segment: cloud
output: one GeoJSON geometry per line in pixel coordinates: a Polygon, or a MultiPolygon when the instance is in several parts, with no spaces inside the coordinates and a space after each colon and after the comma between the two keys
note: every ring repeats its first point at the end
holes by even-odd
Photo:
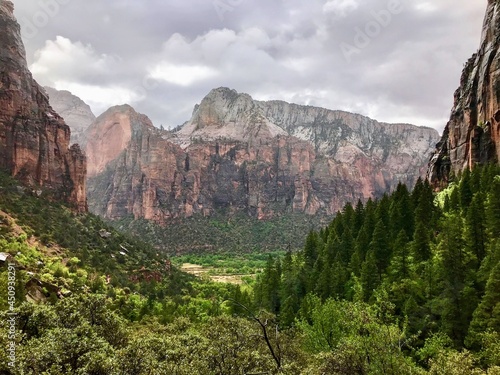
{"type": "Polygon", "coordinates": [[[90,44],[84,44],[80,42],[74,42],[62,36],[57,36],[55,40],[46,41],[45,45],[35,53],[35,61],[30,67],[31,72],[47,85],[52,85],[61,80],[69,81],[102,78],[106,78],[114,69],[119,64],[119,60],[105,54],[98,54],[90,44]]]}
{"type": "MultiPolygon", "coordinates": [[[[214,87],[227,86],[261,99],[280,99],[298,103],[352,111],[372,116],[382,121],[407,122],[433,126],[440,130],[444,127],[452,105],[453,93],[458,85],[463,64],[478,47],[485,4],[468,0],[442,0],[438,2],[399,0],[403,11],[392,15],[357,53],[346,59],[341,48],[342,43],[355,45],[359,30],[364,31],[378,21],[374,14],[387,13],[389,1],[330,0],[228,1],[229,7],[221,20],[211,1],[201,0],[182,2],[171,0],[151,0],[146,3],[123,0],[88,0],[83,8],[78,2],[68,2],[35,37],[26,40],[27,56],[36,79],[42,83],[70,90],[90,102],[97,113],[118,100],[127,101],[138,110],[150,116],[156,125],[175,126],[189,119],[193,107],[214,87]]],[[[16,16],[29,20],[41,9],[36,1],[16,4],[16,16]]]]}
{"type": "Polygon", "coordinates": [[[126,82],[120,83],[121,77],[121,62],[119,58],[98,53],[90,44],[84,44],[80,42],[74,42],[58,35],[54,41],[47,41],[43,47],[35,53],[35,60],[30,69],[41,85],[67,90],[78,96],[92,107],[97,114],[101,113],[111,106],[136,102],[144,98],[139,90],[135,90],[131,87],[126,87],[126,82]]]}
{"type": "Polygon", "coordinates": [[[323,7],[323,12],[329,14],[333,14],[334,16],[342,18],[347,16],[351,12],[358,8],[360,6],[356,0],[328,0],[323,7]]]}
{"type": "Polygon", "coordinates": [[[185,86],[189,86],[195,83],[217,75],[216,71],[209,67],[198,65],[175,65],[167,62],[163,62],[155,66],[151,72],[151,78],[168,82],[176,85],[185,86]]]}

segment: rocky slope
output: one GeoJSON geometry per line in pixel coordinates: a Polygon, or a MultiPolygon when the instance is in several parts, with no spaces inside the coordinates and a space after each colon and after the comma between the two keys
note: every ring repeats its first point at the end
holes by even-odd
{"type": "Polygon", "coordinates": [[[13,5],[10,1],[2,0],[0,4],[0,167],[25,183],[51,189],[58,197],[72,203],[82,212],[86,209],[85,185],[86,165],[85,157],[77,144],[69,147],[70,129],[59,115],[49,105],[48,98],[43,89],[34,81],[26,63],[25,52],[20,33],[20,28],[13,14],[13,5]]]}
{"type": "Polygon", "coordinates": [[[293,105],[280,102],[256,102],[248,95],[224,88],[211,91],[195,108],[192,118],[175,133],[157,130],[146,117],[137,113],[129,106],[114,107],[99,117],[86,132],[87,143],[86,150],[89,157],[89,202],[91,210],[110,219],[118,219],[129,216],[151,220],[163,225],[176,218],[188,217],[197,213],[208,215],[220,210],[232,213],[243,211],[256,218],[265,219],[288,212],[312,214],[333,214],[346,203],[377,196],[395,187],[399,181],[412,184],[425,172],[428,156],[438,139],[438,133],[431,129],[399,124],[394,125],[382,124],[362,116],[317,108],[293,105]]]}
{"type": "Polygon", "coordinates": [[[71,144],[77,143],[82,145],[85,141],[82,136],[87,128],[94,122],[96,118],[91,109],[82,99],[65,90],[59,90],[49,87],[44,87],[45,90],[49,97],[49,102],[52,107],[65,121],[71,127],[71,144]]]}
{"type": "Polygon", "coordinates": [[[489,0],[483,27],[480,49],[467,62],[462,73],[460,84],[454,95],[454,103],[450,119],[429,165],[428,176],[436,186],[445,186],[451,173],[456,174],[464,169],[489,162],[498,162],[500,158],[500,55],[499,51],[500,43],[500,0],[489,0]]]}

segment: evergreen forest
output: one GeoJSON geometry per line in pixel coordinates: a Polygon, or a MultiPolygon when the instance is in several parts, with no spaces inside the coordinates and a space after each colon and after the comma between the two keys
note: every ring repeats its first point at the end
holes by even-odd
{"type": "Polygon", "coordinates": [[[8,365],[13,361],[12,350],[0,350],[0,374],[256,375],[261,374],[466,374],[500,374],[500,166],[488,165],[457,175],[445,190],[435,193],[427,181],[420,179],[412,190],[401,183],[395,191],[377,200],[346,205],[327,226],[309,232],[302,250],[271,254],[254,280],[237,285],[218,283],[181,272],[164,253],[148,244],[118,231],[91,214],[77,214],[47,195],[39,196],[4,174],[0,174],[0,251],[8,256],[0,270],[0,319],[4,329],[0,330],[0,346],[11,349],[14,341],[15,366],[8,365]],[[9,283],[13,267],[15,271],[14,284],[9,283]],[[14,328],[9,324],[14,315],[14,328]]]}

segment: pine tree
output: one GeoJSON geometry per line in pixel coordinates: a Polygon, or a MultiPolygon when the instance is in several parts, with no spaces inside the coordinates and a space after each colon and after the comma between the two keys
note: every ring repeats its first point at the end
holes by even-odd
{"type": "Polygon", "coordinates": [[[360,231],[356,239],[355,244],[355,251],[358,255],[358,257],[362,264],[363,261],[364,262],[369,246],[371,239],[372,234],[371,233],[369,234],[366,228],[363,227],[360,231]]]}
{"type": "Polygon", "coordinates": [[[379,276],[377,262],[377,258],[373,250],[369,250],[367,254],[366,259],[363,264],[360,279],[361,284],[363,293],[363,301],[369,301],[372,295],[374,290],[379,286],[381,281],[379,276]]]}
{"type": "Polygon", "coordinates": [[[355,214],[355,213],[354,209],[351,203],[349,201],[344,207],[342,211],[342,219],[344,223],[344,227],[346,228],[350,228],[351,232],[354,224],[355,214]]]}
{"type": "Polygon", "coordinates": [[[389,197],[385,193],[382,198],[378,201],[377,207],[375,213],[376,220],[377,222],[381,220],[386,228],[389,228],[390,222],[390,213],[389,215],[390,207],[390,202],[389,197]]]}
{"type": "Polygon", "coordinates": [[[405,231],[401,230],[396,239],[393,249],[393,257],[390,265],[389,280],[396,283],[404,279],[409,278],[411,265],[409,246],[409,241],[405,231]]]}
{"type": "Polygon", "coordinates": [[[449,202],[450,210],[452,211],[459,210],[460,206],[460,202],[459,191],[457,187],[453,187],[453,188],[450,195],[449,202]]]}
{"type": "Polygon", "coordinates": [[[355,250],[352,256],[349,264],[349,268],[353,274],[354,276],[358,277],[361,275],[362,267],[364,260],[364,259],[360,253],[360,251],[357,246],[356,246],[355,250]]]}
{"type": "Polygon", "coordinates": [[[332,269],[329,267],[324,267],[317,279],[315,285],[315,293],[324,301],[332,295],[332,289],[331,291],[332,281],[332,269]]]}
{"type": "Polygon", "coordinates": [[[470,346],[479,343],[481,334],[489,330],[500,332],[500,261],[493,269],[488,280],[483,298],[473,314],[473,318],[471,323],[467,340],[470,346]]]}
{"type": "Polygon", "coordinates": [[[304,259],[306,267],[311,271],[318,256],[319,250],[319,245],[318,234],[314,231],[310,231],[306,239],[306,241],[303,254],[304,254],[304,259]]]}
{"type": "Polygon", "coordinates": [[[480,193],[476,193],[473,198],[469,206],[465,219],[465,228],[464,235],[467,251],[476,255],[476,266],[478,269],[486,255],[486,217],[484,203],[484,196],[480,193]]]}
{"type": "Polygon", "coordinates": [[[339,251],[340,259],[345,268],[347,267],[354,251],[355,247],[353,238],[349,227],[346,227],[342,236],[339,246],[339,251]]]}
{"type": "Polygon", "coordinates": [[[458,214],[451,214],[444,218],[442,229],[438,239],[438,249],[441,261],[440,268],[441,277],[442,281],[440,286],[442,293],[439,298],[441,309],[442,328],[458,345],[462,345],[466,335],[472,314],[477,305],[477,300],[476,293],[473,287],[473,279],[471,275],[473,255],[467,253],[464,242],[462,238],[462,218],[458,214]]]}
{"type": "Polygon", "coordinates": [[[382,220],[379,220],[377,223],[373,233],[372,241],[370,242],[369,249],[374,252],[376,259],[377,267],[380,279],[382,278],[382,274],[385,270],[389,264],[391,256],[391,249],[388,242],[387,234],[387,230],[382,220]]]}
{"type": "Polygon", "coordinates": [[[355,239],[358,235],[358,234],[362,227],[364,220],[364,206],[360,199],[359,201],[358,199],[357,206],[356,204],[353,220],[353,228],[352,233],[353,231],[353,236],[355,239]]]}
{"type": "Polygon", "coordinates": [[[340,299],[345,298],[346,294],[346,286],[349,279],[349,275],[347,269],[345,265],[339,256],[335,260],[331,269],[331,281],[330,296],[340,299]]]}
{"type": "Polygon", "coordinates": [[[258,305],[263,308],[268,310],[273,313],[278,313],[280,309],[281,270],[281,267],[279,259],[275,261],[271,256],[269,256],[264,270],[255,290],[255,298],[258,305]]]}
{"type": "Polygon", "coordinates": [[[486,213],[488,231],[491,238],[500,238],[500,177],[495,177],[492,182],[488,196],[486,208],[486,213]]]}
{"type": "Polygon", "coordinates": [[[416,225],[415,232],[413,237],[414,239],[412,245],[412,250],[414,259],[418,263],[426,261],[431,258],[430,239],[430,235],[428,230],[426,226],[423,222],[418,222],[416,225]]]}
{"type": "Polygon", "coordinates": [[[397,189],[393,196],[389,213],[390,217],[391,238],[395,239],[399,233],[401,229],[404,229],[409,239],[413,238],[414,226],[414,205],[412,202],[412,198],[405,185],[399,184],[397,189]]]}
{"type": "Polygon", "coordinates": [[[459,199],[462,210],[466,211],[472,201],[473,195],[471,184],[471,173],[469,169],[466,169],[463,173],[462,177],[460,181],[458,189],[459,191],[459,199]]]}

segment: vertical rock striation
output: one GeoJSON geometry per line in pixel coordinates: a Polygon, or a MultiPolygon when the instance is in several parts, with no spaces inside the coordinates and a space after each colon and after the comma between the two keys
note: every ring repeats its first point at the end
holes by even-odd
{"type": "Polygon", "coordinates": [[[441,140],[429,164],[428,176],[437,188],[445,186],[451,173],[456,174],[475,165],[500,161],[500,55],[499,51],[500,43],[500,0],[489,0],[483,26],[480,48],[466,63],[461,76],[460,85],[454,95],[454,105],[452,109],[450,119],[446,126],[441,140]]]}
{"type": "Polygon", "coordinates": [[[71,203],[80,211],[86,211],[85,177],[86,173],[86,158],[78,145],[69,146],[70,138],[70,129],[63,120],[51,107],[44,91],[34,80],[27,66],[24,47],[20,35],[20,28],[13,14],[13,4],[7,0],[1,0],[0,5],[0,167],[25,183],[51,189],[57,197],[71,203]]]}

